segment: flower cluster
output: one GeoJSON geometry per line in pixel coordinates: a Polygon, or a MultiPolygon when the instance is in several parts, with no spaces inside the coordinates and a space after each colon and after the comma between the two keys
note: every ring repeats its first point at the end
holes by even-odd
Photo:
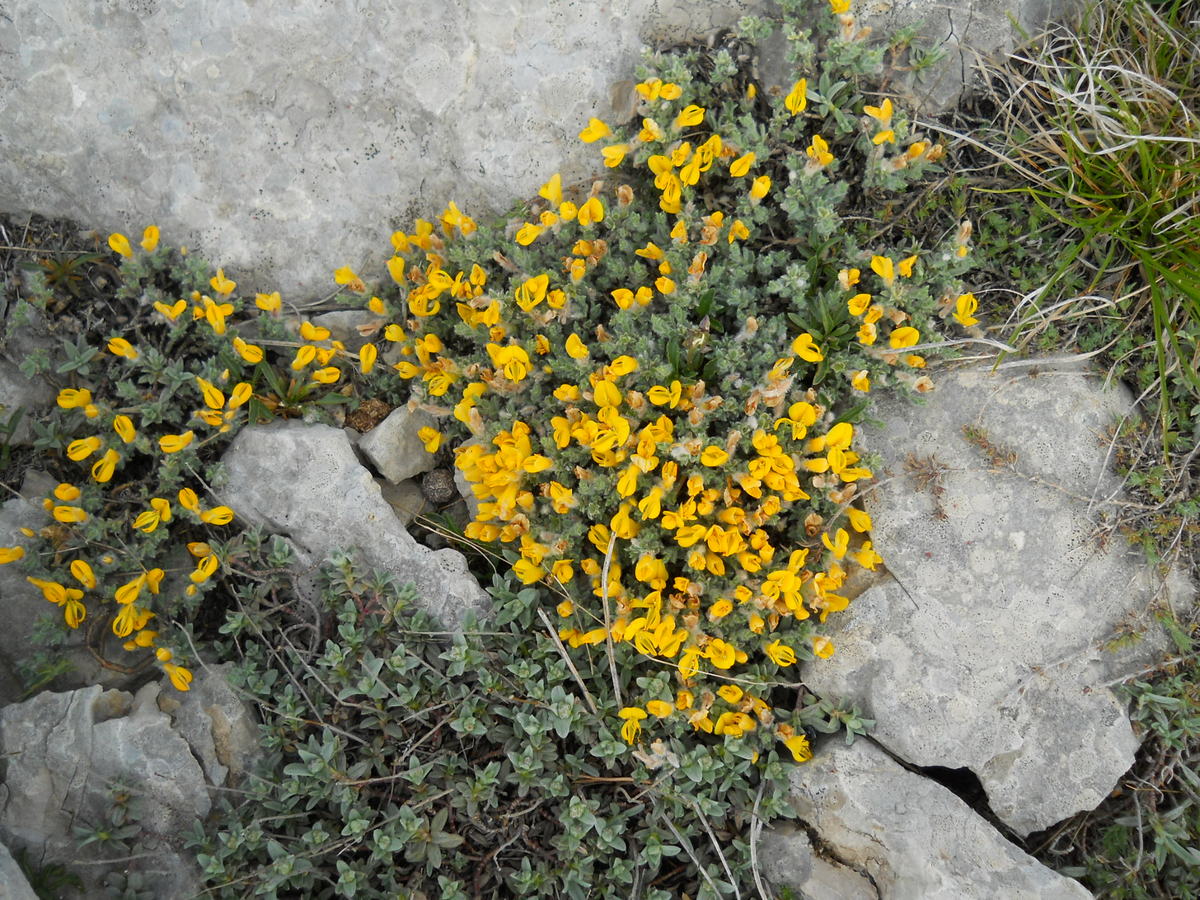
{"type": "Polygon", "coordinates": [[[882,560],[866,538],[871,518],[852,503],[872,472],[855,447],[855,426],[845,415],[845,401],[880,380],[927,392],[934,386],[916,349],[931,331],[929,286],[960,254],[847,249],[848,257],[817,261],[828,279],[818,291],[809,275],[795,315],[747,297],[746,281],[761,280],[774,258],[761,255],[776,243],[771,223],[830,188],[837,144],[891,175],[935,162],[941,149],[921,139],[889,154],[909,129],[888,100],[862,109],[861,131],[850,137],[820,131],[824,118],[802,119],[813,98],[804,77],[769,103],[768,114],[797,149],[800,162],[783,171],[761,136],[738,128],[738,112],[761,104],[754,84],[734,99],[692,96],[701,89],[652,75],[637,85],[641,122],[624,135],[593,117],[578,137],[600,146],[603,165],[618,178],[569,195],[557,173],[542,186],[527,218],[497,230],[455,227],[461,213],[453,206],[442,216],[440,235],[429,221],[393,235],[392,286],[380,289],[391,370],[409,385],[410,400],[445,423],[420,435],[430,453],[448,440],[475,497],[466,538],[507,547],[516,576],[559,594],[560,639],[571,647],[604,651],[623,671],[673,670],[676,688],[618,709],[625,741],[636,742],[644,720],[678,721],[697,731],[736,737],[767,728],[801,760],[807,753],[806,739],[772,710],[766,694],[800,660],[829,657],[835,649],[820,625],[846,607],[847,564],[873,570],[882,560]],[[834,309],[804,328],[807,312],[834,309]],[[788,335],[788,318],[803,327],[788,335]]]}

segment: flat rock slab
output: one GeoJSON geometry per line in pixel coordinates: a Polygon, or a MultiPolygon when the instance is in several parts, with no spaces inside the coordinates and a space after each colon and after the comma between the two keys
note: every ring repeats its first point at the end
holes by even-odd
{"type": "Polygon", "coordinates": [[[899,757],[918,766],[969,767],[980,779],[995,814],[1020,835],[1039,830],[1102,801],[1129,767],[1138,744],[1123,706],[1108,686],[1162,656],[1165,644],[1151,612],[1160,603],[1186,610],[1195,594],[1184,578],[1161,579],[1119,536],[1105,542],[1096,531],[1096,515],[1119,491],[1119,481],[1106,470],[1107,432],[1131,407],[1125,390],[1102,390],[1098,378],[1068,370],[990,376],[986,370],[964,369],[940,376],[937,390],[920,406],[898,399],[880,402],[876,414],[883,424],[866,432],[867,445],[884,459],[879,485],[866,498],[875,525],[871,537],[894,577],[860,595],[834,625],[835,657],[808,665],[803,678],[820,695],[850,699],[878,721],[873,736],[899,757]],[[1146,632],[1142,641],[1115,650],[1111,646],[1130,626],[1146,632]]]}
{"type": "Polygon", "coordinates": [[[319,564],[335,550],[358,549],[362,562],[396,576],[400,583],[414,583],[417,603],[450,628],[460,627],[468,611],[482,616],[490,609],[487,596],[467,569],[464,556],[453,550],[432,551],[418,544],[405,529],[366,468],[358,460],[344,431],[324,425],[284,422],[242,429],[223,456],[229,477],[221,495],[241,519],[289,538],[319,564]]]}
{"type": "MultiPolygon", "coordinates": [[[[795,768],[791,777],[791,802],[803,821],[835,852],[841,865],[868,874],[881,900],[963,900],[967,898],[1003,898],[1007,900],[1083,900],[1092,896],[1083,886],[1050,870],[1003,837],[948,789],[925,777],[907,771],[871,742],[860,740],[848,747],[830,742],[808,762],[795,768]]],[[[767,843],[779,856],[787,855],[788,847],[767,843]]]]}

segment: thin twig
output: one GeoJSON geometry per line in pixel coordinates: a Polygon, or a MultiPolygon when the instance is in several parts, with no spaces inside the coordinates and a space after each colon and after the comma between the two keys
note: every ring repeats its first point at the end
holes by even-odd
{"type": "Polygon", "coordinates": [[[741,894],[722,849],[712,829],[707,817],[700,808],[697,802],[693,799],[691,803],[697,814],[717,854],[723,868],[734,890],[736,900],[741,900],[741,894]]]}
{"type": "Polygon", "coordinates": [[[660,815],[663,820],[676,839],[679,844],[687,854],[701,875],[707,882],[713,892],[719,896],[719,892],[714,882],[703,867],[686,841],[676,828],[671,820],[664,811],[660,811],[660,815]]]}
{"type": "Polygon", "coordinates": [[[759,816],[759,810],[765,784],[765,780],[760,779],[760,781],[751,813],[749,844],[752,875],[761,900],[772,900],[765,887],[758,867],[757,842],[764,824],[759,816]]]}
{"type": "Polygon", "coordinates": [[[623,706],[620,682],[616,666],[614,645],[611,632],[611,619],[609,606],[608,585],[608,578],[616,537],[615,533],[610,535],[601,574],[602,584],[602,597],[606,642],[606,648],[617,707],[623,706]]]}
{"type": "Polygon", "coordinates": [[[599,715],[598,709],[586,686],[544,610],[538,608],[537,612],[547,629],[555,645],[583,693],[585,699],[593,715],[599,715]]]}

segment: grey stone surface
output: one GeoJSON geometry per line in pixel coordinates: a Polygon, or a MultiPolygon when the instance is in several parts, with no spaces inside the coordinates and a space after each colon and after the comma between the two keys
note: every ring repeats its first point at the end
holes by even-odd
{"type": "Polygon", "coordinates": [[[21,415],[11,436],[2,438],[15,445],[27,444],[31,435],[30,420],[35,413],[54,402],[54,394],[44,382],[37,382],[27,379],[13,363],[0,357],[0,428],[6,429],[19,410],[21,415]]]}
{"type": "Polygon", "coordinates": [[[437,427],[436,422],[428,413],[420,410],[411,411],[405,407],[398,407],[372,429],[361,436],[357,443],[358,447],[387,480],[397,483],[430,470],[435,467],[435,456],[426,452],[418,435],[420,429],[426,427],[437,427]]]}
{"type": "Polygon", "coordinates": [[[425,500],[418,482],[414,479],[410,478],[397,483],[377,479],[382,495],[392,508],[401,524],[407,527],[415,517],[430,508],[430,504],[425,500]]]}
{"type": "Polygon", "coordinates": [[[449,627],[459,627],[469,609],[483,615],[488,609],[487,596],[471,575],[461,554],[452,550],[430,551],[418,545],[404,529],[367,470],[359,463],[343,431],[327,426],[285,422],[245,428],[231,444],[224,458],[230,478],[223,492],[225,500],[242,519],[286,536],[319,564],[332,550],[358,548],[363,562],[394,574],[403,583],[412,582],[416,588],[418,603],[449,627]]]}
{"type": "Polygon", "coordinates": [[[237,695],[226,679],[232,663],[217,666],[200,665],[188,692],[171,691],[168,681],[164,681],[164,692],[158,696],[158,707],[170,715],[173,727],[187,743],[203,767],[208,783],[215,786],[233,785],[252,768],[261,751],[257,720],[250,706],[237,695]]]}
{"type": "Polygon", "coordinates": [[[860,14],[860,25],[871,28],[875,37],[894,34],[902,28],[916,25],[920,31],[917,43],[942,53],[939,60],[918,72],[898,71],[890,83],[908,106],[930,115],[952,108],[974,79],[974,69],[979,62],[990,57],[1001,57],[1022,44],[1024,35],[1037,35],[1052,21],[1068,16],[1082,5],[1075,0],[973,0],[961,3],[936,3],[929,0],[886,0],[876,3],[853,3],[852,11],[860,14]]]}
{"type": "Polygon", "coordinates": [[[762,875],[775,887],[788,887],[799,892],[800,900],[878,900],[880,894],[866,876],[835,860],[829,859],[817,852],[803,829],[782,821],[779,825],[763,830],[757,850],[762,875]]]}
{"type": "Polygon", "coordinates": [[[0,900],[38,900],[37,896],[33,890],[17,862],[4,844],[0,842],[0,900]]]}
{"type": "Polygon", "coordinates": [[[1092,896],[1083,886],[1050,870],[1009,842],[950,791],[928,778],[909,772],[868,741],[858,740],[851,746],[829,741],[809,762],[795,768],[791,777],[791,802],[800,816],[846,865],[869,875],[882,900],[951,900],[1003,898],[1007,900],[1083,900],[1092,896]]]}
{"type": "MultiPolygon", "coordinates": [[[[161,897],[189,896],[196,883],[193,868],[180,853],[179,834],[209,812],[211,805],[202,769],[183,738],[172,729],[169,718],[156,707],[157,685],[151,682],[135,696],[94,686],[67,693],[46,693],[0,710],[0,751],[6,762],[5,781],[0,793],[0,838],[11,847],[23,849],[41,863],[66,864],[103,857],[108,848],[78,848],[75,825],[99,826],[107,821],[112,805],[108,789],[118,781],[128,787],[139,806],[145,847],[156,850],[148,859],[139,860],[131,866],[153,880],[161,897]]],[[[84,880],[84,895],[94,897],[107,866],[83,866],[76,870],[84,880]]]]}
{"type": "Polygon", "coordinates": [[[629,98],[631,76],[643,41],[703,34],[758,7],[752,0],[618,0],[602,3],[531,0],[451,0],[442,4],[400,0],[264,3],[247,0],[159,0],[98,4],[61,0],[9,0],[0,19],[0,202],[11,209],[65,215],[126,234],[157,223],[165,241],[199,247],[251,290],[316,293],[333,289],[332,269],[345,264],[364,269],[390,255],[389,228],[438,213],[451,199],[470,215],[505,209],[561,169],[566,182],[589,180],[599,166],[598,151],[575,139],[590,115],[608,116],[629,98]]]}
{"type": "Polygon", "coordinates": [[[1095,514],[1120,486],[1105,469],[1106,431],[1130,406],[1125,391],[1101,391],[1098,380],[1077,372],[1058,370],[991,376],[984,370],[961,370],[937,377],[938,388],[921,407],[890,399],[878,405],[882,429],[865,432],[867,446],[881,454],[885,470],[866,507],[875,520],[871,537],[895,580],[870,588],[827,626],[838,650],[833,658],[806,666],[804,679],[817,694],[850,699],[878,721],[873,735],[898,756],[913,764],[969,768],[979,776],[995,814],[1019,834],[1039,830],[1102,801],[1132,763],[1137,742],[1123,706],[1107,685],[1159,658],[1165,645],[1151,613],[1155,603],[1169,602],[1183,612],[1194,594],[1181,577],[1163,584],[1141,555],[1118,536],[1105,543],[1095,533],[1095,514]],[[1115,651],[1108,646],[1130,626],[1147,631],[1142,641],[1115,651]],[[915,470],[939,474],[923,487],[915,470]],[[966,440],[963,427],[978,428],[976,444],[966,440]],[[1002,457],[1011,447],[1016,462],[994,466],[1002,457]]]}

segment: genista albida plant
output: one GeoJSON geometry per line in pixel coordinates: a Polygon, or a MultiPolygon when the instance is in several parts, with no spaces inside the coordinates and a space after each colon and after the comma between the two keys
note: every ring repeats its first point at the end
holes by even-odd
{"type": "MultiPolygon", "coordinates": [[[[129,652],[152,653],[179,690],[191,680],[156,624],[164,610],[194,618],[202,594],[229,569],[230,545],[221,541],[236,512],[209,500],[222,475],[216,456],[243,422],[345,400],[354,390],[404,396],[439,422],[419,435],[431,454],[450,446],[475,501],[466,539],[499,548],[522,583],[542,589],[580,669],[607,674],[615,693],[613,715],[627,744],[639,743],[643,731],[778,740],[800,762],[810,750],[790,711],[772,708],[772,687],[796,684],[796,663],[836,652],[823,625],[849,603],[842,589],[852,567],[876,568],[870,517],[856,503],[873,474],[855,431],[869,391],[881,387],[931,391],[923,352],[946,345],[945,326],[973,329],[977,303],[958,281],[968,262],[969,222],[938,247],[878,244],[861,212],[888,209],[943,153],[887,98],[868,103],[857,91],[858,76],[878,69],[884,49],[868,49],[845,0],[834,0],[817,33],[785,27],[798,78],[780,91],[762,89],[727,48],[699,60],[698,51],[652,57],[640,75],[638,116],[626,125],[590,119],[578,137],[598,148],[606,178],[571,190],[554,174],[519,219],[479,225],[451,202],[438,220],[393,234],[385,281],[370,285],[346,265],[334,272],[337,285],[376,316],[355,352],[309,321],[300,323],[298,341],[280,324],[280,295],[257,294],[257,331],[242,331],[243,304],[222,269],[210,280],[183,254],[158,248],[158,229],[147,228],[139,252],[119,233],[109,243],[122,258],[123,294],[139,306],[132,332],[108,335],[104,351],[79,342],[56,372],[73,380],[57,396],[61,415],[38,439],[70,475],[44,501],[54,523],[28,535],[36,549],[0,548],[0,564],[26,559],[31,578],[72,628],[101,621],[129,652]]],[[[745,18],[737,43],[769,32],[768,23],[745,18]]]]}

